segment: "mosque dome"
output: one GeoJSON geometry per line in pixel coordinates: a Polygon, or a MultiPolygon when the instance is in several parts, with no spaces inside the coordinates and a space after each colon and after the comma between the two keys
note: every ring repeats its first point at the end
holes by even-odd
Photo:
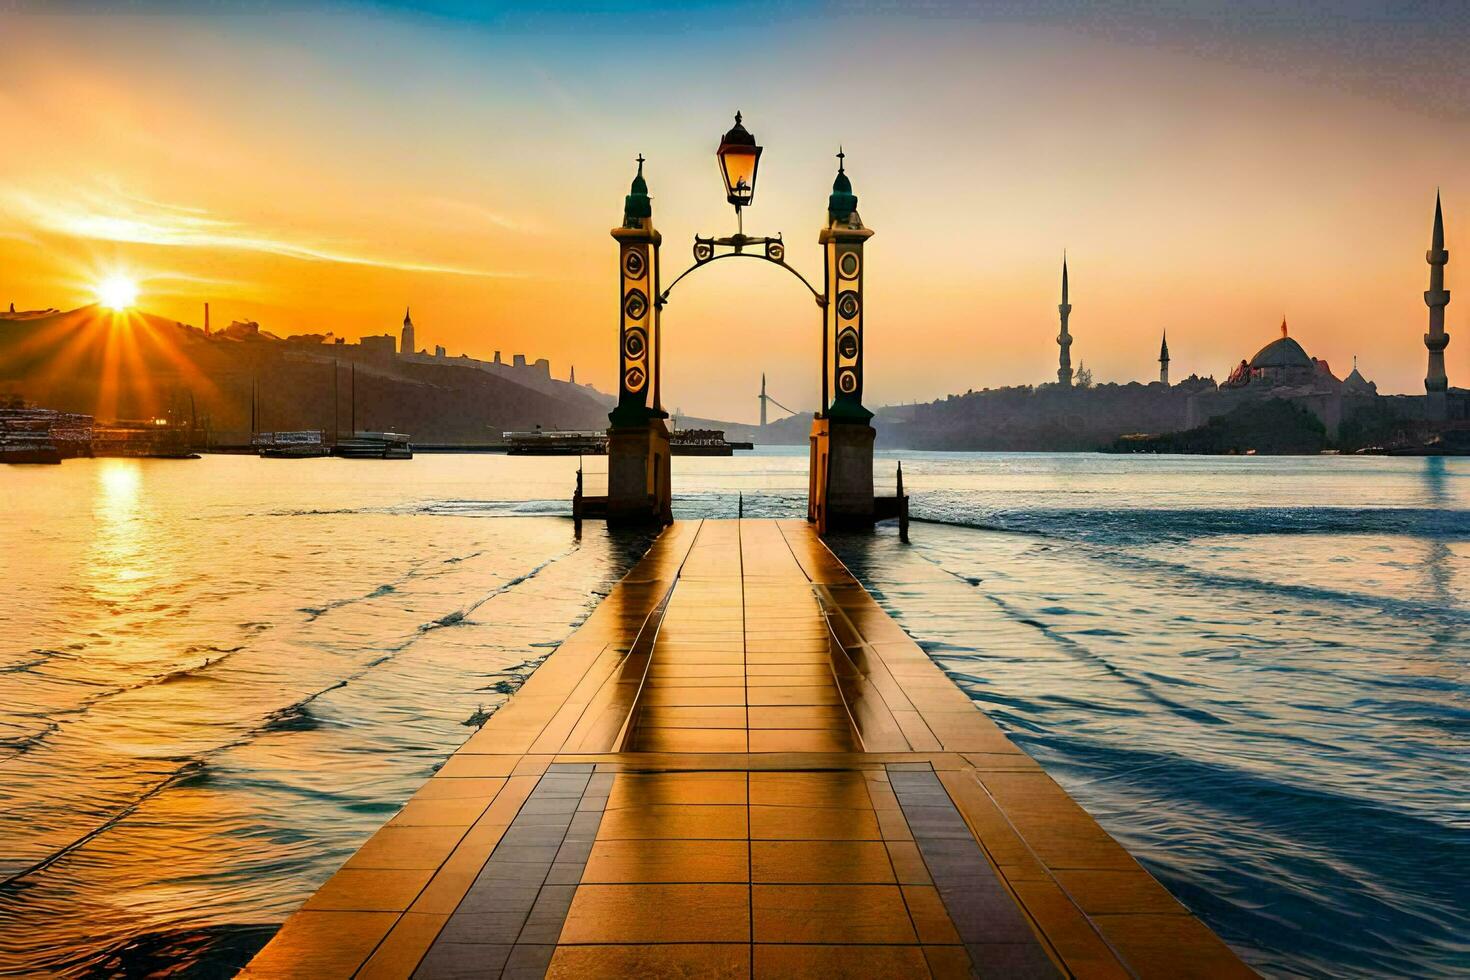
{"type": "Polygon", "coordinates": [[[1278,368],[1314,368],[1313,361],[1297,341],[1287,336],[1283,336],[1262,348],[1248,363],[1252,370],[1278,368]]]}

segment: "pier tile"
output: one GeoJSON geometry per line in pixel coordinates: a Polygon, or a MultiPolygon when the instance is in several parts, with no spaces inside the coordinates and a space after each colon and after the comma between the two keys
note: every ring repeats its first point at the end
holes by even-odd
{"type": "Polygon", "coordinates": [[[359,980],[400,980],[413,974],[415,968],[434,941],[448,917],[444,915],[432,915],[409,913],[402,916],[356,975],[359,980]]]}
{"type": "Polygon", "coordinates": [[[651,752],[689,750],[712,752],[746,752],[749,748],[746,730],[742,725],[740,728],[642,728],[636,734],[635,745],[638,750],[651,752]]]}
{"type": "Polygon", "coordinates": [[[1040,946],[1033,942],[968,944],[966,948],[970,956],[975,973],[983,977],[991,976],[1008,978],[1008,980],[1058,980],[1062,975],[1040,946]]]}
{"type": "Polygon", "coordinates": [[[752,687],[748,689],[748,704],[753,705],[842,705],[842,697],[834,685],[778,687],[752,687]]]}
{"type": "Polygon", "coordinates": [[[747,803],[747,777],[744,771],[731,772],[630,772],[617,774],[609,794],[607,806],[609,810],[627,807],[660,804],[743,805],[747,803]]]}
{"type": "Polygon", "coordinates": [[[1122,980],[1130,975],[1100,936],[1087,917],[1053,881],[1041,879],[1014,882],[1012,886],[1026,910],[1069,971],[1074,975],[1122,980]]]}
{"type": "Polygon", "coordinates": [[[872,809],[863,775],[857,772],[757,772],[750,775],[750,803],[758,805],[855,808],[872,809]]]}
{"type": "Polygon", "coordinates": [[[547,980],[582,980],[589,977],[635,977],[644,980],[684,980],[695,977],[711,980],[743,980],[751,976],[751,946],[742,944],[702,944],[692,945],[667,944],[663,945],[618,945],[558,946],[546,974],[547,980]]]}
{"type": "Polygon", "coordinates": [[[753,706],[746,709],[749,729],[776,729],[793,730],[798,729],[850,731],[850,723],[846,712],[840,705],[818,706],[796,705],[780,705],[776,706],[753,706]]]}
{"type": "Polygon", "coordinates": [[[488,804],[506,784],[505,778],[431,778],[411,797],[410,802],[418,802],[434,800],[472,799],[483,799],[488,804]]]}
{"type": "Polygon", "coordinates": [[[746,708],[742,706],[735,707],[713,706],[681,707],[647,707],[639,713],[638,724],[640,728],[728,728],[744,730],[746,726],[746,708]]]}
{"type": "Polygon", "coordinates": [[[1218,937],[1192,916],[1168,915],[1103,915],[1092,917],[1097,927],[1131,970],[1140,978],[1243,978],[1256,976],[1229,949],[1218,937]]]}
{"type": "Polygon", "coordinates": [[[904,885],[901,890],[920,941],[927,944],[956,944],[960,942],[960,936],[951,920],[937,889],[927,885],[904,885]]]}
{"type": "Polygon", "coordinates": [[[599,836],[602,840],[663,838],[696,839],[748,839],[747,809],[742,806],[667,804],[609,809],[605,814],[599,836]]]}
{"type": "Polygon", "coordinates": [[[801,751],[806,752],[844,752],[854,750],[856,743],[849,730],[824,730],[802,729],[790,730],[766,729],[749,732],[749,751],[762,753],[801,751]]]}
{"type": "Polygon", "coordinates": [[[750,886],[734,884],[651,884],[605,885],[583,884],[577,890],[561,936],[561,943],[629,943],[748,942],[751,934],[750,886]]]}
{"type": "Polygon", "coordinates": [[[527,911],[522,910],[505,912],[474,912],[458,911],[451,915],[439,935],[439,941],[448,944],[474,944],[509,945],[514,943],[527,917],[527,911]]]}
{"type": "Polygon", "coordinates": [[[447,760],[430,782],[435,782],[464,779],[469,780],[477,780],[487,777],[507,777],[512,775],[520,758],[519,754],[483,754],[471,752],[462,749],[447,760]]]}
{"type": "Polygon", "coordinates": [[[427,869],[401,870],[372,869],[364,870],[344,868],[331,877],[304,905],[305,909],[323,911],[402,911],[407,910],[434,873],[427,869]]]}
{"type": "Polygon", "coordinates": [[[683,687],[675,688],[653,688],[645,692],[643,703],[649,706],[698,706],[702,705],[719,706],[741,706],[746,704],[746,687],[740,686],[683,687]]]}
{"type": "Polygon", "coordinates": [[[543,980],[556,948],[554,944],[535,945],[520,943],[513,950],[501,974],[501,980],[543,980]]]}
{"type": "Polygon", "coordinates": [[[973,970],[968,950],[962,946],[924,946],[923,951],[931,975],[937,980],[966,980],[986,974],[973,970]]]}
{"type": "Polygon", "coordinates": [[[826,840],[780,841],[755,840],[750,843],[750,873],[752,882],[762,883],[892,884],[896,882],[893,868],[883,844],[878,841],[830,841],[826,840]]]}
{"type": "Polygon", "coordinates": [[[397,921],[397,913],[388,912],[301,911],[289,918],[265,949],[254,958],[242,975],[251,978],[349,976],[361,966],[397,921]]]}
{"type": "Polygon", "coordinates": [[[464,836],[465,830],[460,827],[403,827],[385,826],[364,844],[346,863],[343,867],[358,869],[437,869],[464,836]]]}
{"type": "Polygon", "coordinates": [[[932,878],[916,844],[911,841],[897,841],[891,840],[884,842],[897,881],[901,884],[932,884],[932,878]]]}
{"type": "Polygon", "coordinates": [[[878,821],[873,811],[843,808],[751,805],[750,810],[750,839],[755,840],[877,840],[881,838],[878,821]]]}
{"type": "Polygon", "coordinates": [[[906,980],[929,975],[923,950],[918,946],[818,945],[759,944],[754,947],[753,977],[760,978],[821,977],[842,980],[906,980]]]}
{"type": "Polygon", "coordinates": [[[1088,915],[1139,913],[1164,914],[1188,914],[1186,909],[1153,877],[1141,869],[1127,871],[1099,870],[1062,870],[1054,872],[1055,880],[1088,915]]]}
{"type": "Polygon", "coordinates": [[[634,840],[602,840],[594,844],[581,878],[582,883],[743,883],[749,880],[751,862],[750,843],[745,840],[634,840]]]}
{"type": "Polygon", "coordinates": [[[879,944],[916,942],[916,935],[899,887],[895,885],[756,885],[751,886],[755,941],[761,943],[879,944]]]}
{"type": "Polygon", "coordinates": [[[489,976],[497,976],[508,959],[512,949],[512,945],[465,944],[440,940],[434,943],[413,974],[414,980],[481,980],[489,976]]]}

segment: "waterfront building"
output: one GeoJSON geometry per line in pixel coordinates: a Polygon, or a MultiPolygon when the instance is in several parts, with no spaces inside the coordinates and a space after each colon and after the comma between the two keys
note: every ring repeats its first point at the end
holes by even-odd
{"type": "Polygon", "coordinates": [[[1069,317],[1072,309],[1068,295],[1068,271],[1065,252],[1062,273],[1061,302],[1059,306],[1060,322],[1060,330],[1057,340],[1059,352],[1058,384],[1064,387],[1071,387],[1073,378],[1070,356],[1070,349],[1072,338],[1069,332],[1069,317]]]}
{"type": "Polygon", "coordinates": [[[1448,252],[1445,247],[1442,211],[1439,194],[1437,193],[1431,245],[1425,256],[1430,268],[1429,288],[1424,294],[1424,300],[1429,310],[1429,330],[1423,337],[1428,353],[1427,373],[1425,380],[1426,402],[1426,417],[1431,421],[1445,421],[1448,416],[1447,392],[1448,382],[1445,367],[1444,352],[1450,339],[1444,328],[1445,309],[1450,299],[1450,292],[1444,288],[1444,268],[1448,260],[1448,252]]]}

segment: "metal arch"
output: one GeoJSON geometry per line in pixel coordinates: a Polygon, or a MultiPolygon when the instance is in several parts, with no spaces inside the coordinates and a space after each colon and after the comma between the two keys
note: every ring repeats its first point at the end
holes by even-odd
{"type": "Polygon", "coordinates": [[[748,252],[738,251],[714,255],[703,261],[697,261],[682,273],[659,294],[658,303],[660,307],[664,306],[672,290],[681,280],[694,271],[722,259],[738,257],[749,257],[769,262],[791,273],[811,292],[819,307],[826,307],[827,297],[816,289],[800,272],[785,263],[758,252],[748,252]]]}

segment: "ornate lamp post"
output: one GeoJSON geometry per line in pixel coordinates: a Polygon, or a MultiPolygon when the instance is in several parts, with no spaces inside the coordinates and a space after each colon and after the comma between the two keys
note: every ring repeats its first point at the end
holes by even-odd
{"type": "Polygon", "coordinates": [[[716,153],[727,194],[727,201],[734,206],[737,216],[738,234],[743,235],[743,208],[752,203],[760,158],[763,148],[756,144],[754,136],[743,127],[741,112],[735,113],[735,124],[722,138],[716,153]]]}

